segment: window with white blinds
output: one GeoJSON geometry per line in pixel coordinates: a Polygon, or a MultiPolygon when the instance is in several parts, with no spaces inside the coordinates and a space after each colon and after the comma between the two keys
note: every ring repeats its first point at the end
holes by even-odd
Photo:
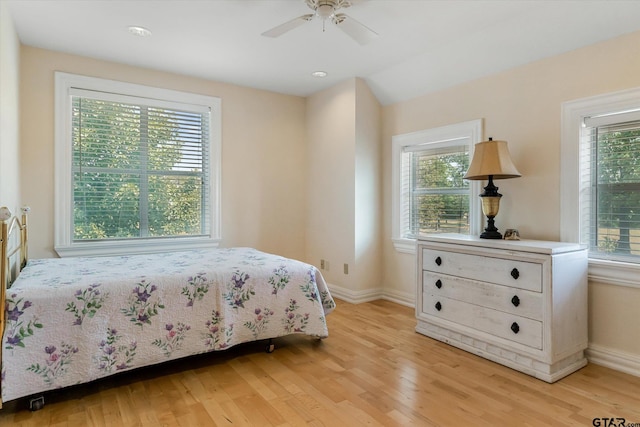
{"type": "Polygon", "coordinates": [[[219,148],[220,123],[219,100],[215,98],[66,74],[57,72],[56,92],[57,100],[56,165],[57,189],[61,197],[57,207],[56,249],[59,253],[72,255],[143,252],[216,245],[219,238],[219,148]]]}
{"type": "Polygon", "coordinates": [[[73,186],[74,210],[74,240],[192,236],[209,234],[208,183],[208,112],[182,106],[154,106],[153,101],[138,102],[134,99],[106,100],[98,94],[72,90],[73,186]]]}
{"type": "Polygon", "coordinates": [[[595,258],[640,263],[640,111],[627,111],[619,113],[585,117],[581,139],[580,164],[581,198],[580,202],[581,228],[580,232],[581,242],[589,245],[591,259],[595,258]]]}
{"type": "Polygon", "coordinates": [[[413,238],[426,233],[441,233],[448,232],[469,234],[469,181],[462,179],[469,165],[469,146],[468,139],[450,141],[445,147],[429,149],[423,146],[405,147],[402,154],[402,223],[404,224],[403,237],[413,238]]]}
{"type": "Polygon", "coordinates": [[[448,233],[479,234],[482,219],[478,197],[480,186],[478,181],[472,182],[462,179],[468,168],[474,144],[482,140],[482,119],[395,136],[392,139],[392,239],[397,251],[411,253],[415,251],[414,246],[415,239],[422,234],[431,233],[448,233]]]}

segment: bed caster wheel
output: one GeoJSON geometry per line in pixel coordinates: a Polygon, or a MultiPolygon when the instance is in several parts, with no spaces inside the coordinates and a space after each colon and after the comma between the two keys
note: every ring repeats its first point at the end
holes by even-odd
{"type": "Polygon", "coordinates": [[[274,350],[275,346],[273,343],[272,339],[269,339],[267,344],[265,348],[266,353],[272,353],[274,350]]]}
{"type": "Polygon", "coordinates": [[[29,404],[29,409],[32,411],[37,411],[43,408],[45,403],[44,402],[44,398],[45,397],[41,396],[39,397],[30,399],[29,404]]]}

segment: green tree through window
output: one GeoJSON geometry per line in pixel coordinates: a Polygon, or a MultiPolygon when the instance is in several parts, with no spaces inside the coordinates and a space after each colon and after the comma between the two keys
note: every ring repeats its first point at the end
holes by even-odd
{"type": "Polygon", "coordinates": [[[469,155],[467,146],[461,146],[440,150],[427,150],[404,153],[411,158],[410,192],[410,214],[411,234],[451,232],[469,234],[469,184],[463,177],[469,165],[469,155]]]}
{"type": "Polygon", "coordinates": [[[208,231],[208,165],[208,122],[205,114],[194,112],[74,96],[72,100],[73,178],[73,240],[120,239],[206,235],[208,231]]]}
{"type": "Polygon", "coordinates": [[[595,127],[592,131],[591,144],[591,180],[592,218],[594,218],[590,232],[592,254],[598,256],[640,256],[640,121],[595,127]]]}

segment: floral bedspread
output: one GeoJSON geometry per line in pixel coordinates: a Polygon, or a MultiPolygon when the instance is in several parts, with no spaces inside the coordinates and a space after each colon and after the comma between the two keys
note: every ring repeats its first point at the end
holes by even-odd
{"type": "Polygon", "coordinates": [[[86,382],[118,372],[195,354],[224,349],[240,343],[298,333],[321,337],[328,335],[325,317],[335,306],[324,279],[315,267],[301,262],[247,248],[233,248],[130,256],[31,260],[11,288],[7,290],[6,315],[7,323],[2,342],[2,400],[7,401],[53,389],[86,382]]]}

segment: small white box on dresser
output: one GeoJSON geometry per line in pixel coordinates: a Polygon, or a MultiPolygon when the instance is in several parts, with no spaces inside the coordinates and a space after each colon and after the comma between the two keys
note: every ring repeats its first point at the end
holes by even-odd
{"type": "Polygon", "coordinates": [[[418,276],[416,306],[417,332],[447,343],[548,382],[554,382],[586,365],[584,351],[588,342],[587,317],[587,279],[588,257],[586,247],[573,243],[527,240],[493,240],[458,234],[434,234],[419,237],[417,244],[417,270],[418,276]]]}

